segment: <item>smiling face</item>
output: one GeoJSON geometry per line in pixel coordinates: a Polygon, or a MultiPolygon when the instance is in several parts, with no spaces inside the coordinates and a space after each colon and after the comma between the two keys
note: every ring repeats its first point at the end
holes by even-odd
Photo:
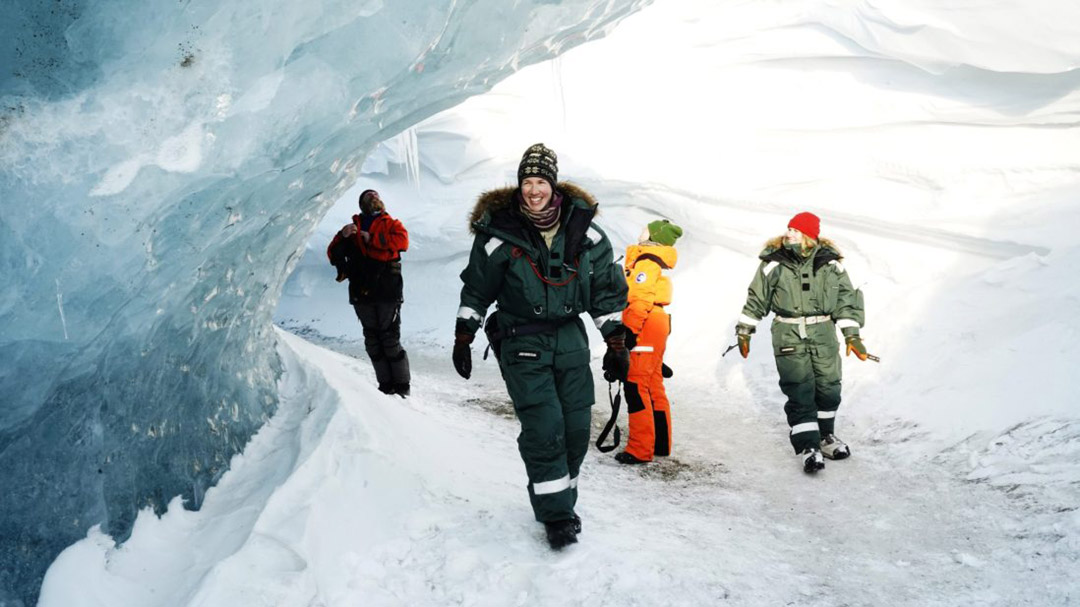
{"type": "Polygon", "coordinates": [[[550,183],[546,179],[539,177],[528,177],[521,182],[521,193],[528,209],[534,213],[543,210],[549,203],[552,197],[552,188],[550,183]]]}
{"type": "Polygon", "coordinates": [[[785,244],[793,245],[797,244],[801,244],[803,241],[803,233],[797,229],[788,227],[784,239],[785,244]]]}

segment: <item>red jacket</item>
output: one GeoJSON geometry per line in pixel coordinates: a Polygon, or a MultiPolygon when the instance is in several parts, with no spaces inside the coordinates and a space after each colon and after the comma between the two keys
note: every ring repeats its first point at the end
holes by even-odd
{"type": "MultiPolygon", "coordinates": [[[[357,232],[351,240],[362,256],[378,261],[391,261],[400,259],[400,253],[407,250],[409,242],[407,231],[401,222],[382,212],[374,220],[369,228],[370,240],[365,243],[360,232],[361,224],[361,215],[353,215],[352,219],[357,228],[357,232]]],[[[334,256],[331,252],[344,238],[339,231],[328,246],[327,253],[329,260],[334,263],[334,256]]]]}

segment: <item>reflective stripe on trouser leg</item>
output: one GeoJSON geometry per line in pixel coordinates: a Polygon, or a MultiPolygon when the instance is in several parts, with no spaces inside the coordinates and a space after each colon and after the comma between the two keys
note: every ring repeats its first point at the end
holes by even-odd
{"type": "Polygon", "coordinates": [[[503,365],[503,374],[521,426],[518,442],[520,452],[529,480],[528,491],[536,519],[540,521],[566,520],[572,516],[576,493],[576,480],[589,442],[589,409],[593,395],[591,374],[587,366],[575,369],[555,369],[552,365],[523,362],[511,365],[503,365]],[[576,404],[564,406],[559,397],[561,393],[571,393],[577,397],[576,404]]]}
{"type": "Polygon", "coordinates": [[[816,349],[818,355],[812,357],[812,361],[815,383],[815,401],[820,429],[822,435],[834,433],[836,413],[841,401],[842,361],[839,352],[839,343],[834,346],[822,346],[816,349]]]}
{"type": "Polygon", "coordinates": [[[835,423],[836,411],[824,411],[818,410],[818,423],[820,434],[823,436],[834,433],[835,423]]]}
{"type": "Polygon", "coordinates": [[[796,454],[807,448],[819,448],[820,438],[815,401],[815,382],[810,354],[804,348],[802,351],[776,356],[776,364],[780,379],[779,384],[782,391],[788,398],[784,408],[791,431],[790,440],[796,454]]]}
{"type": "Polygon", "coordinates": [[[594,389],[592,370],[586,365],[573,368],[556,370],[556,389],[563,406],[564,432],[566,439],[566,455],[571,487],[571,508],[576,504],[578,493],[578,480],[581,466],[586,456],[590,442],[591,422],[591,407],[594,403],[594,389]]]}
{"type": "Polygon", "coordinates": [[[568,474],[560,478],[551,481],[535,482],[530,484],[534,495],[546,495],[558,493],[571,488],[570,477],[568,474]]]}

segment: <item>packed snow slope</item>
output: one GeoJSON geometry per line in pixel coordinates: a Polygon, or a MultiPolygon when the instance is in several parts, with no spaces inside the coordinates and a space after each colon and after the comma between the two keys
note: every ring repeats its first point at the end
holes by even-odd
{"type": "Polygon", "coordinates": [[[270,322],[282,286],[320,217],[355,182],[359,165],[374,144],[496,82],[518,68],[602,35],[645,0],[456,1],[168,2],[7,2],[0,30],[0,260],[5,282],[0,293],[0,460],[5,490],[0,502],[0,601],[33,600],[45,565],[64,547],[96,524],[123,539],[143,506],[162,512],[174,495],[195,508],[235,455],[275,410],[280,366],[270,322]]]}
{"type": "MultiPolygon", "coordinates": [[[[671,459],[628,469],[593,450],[584,462],[578,510],[585,524],[579,543],[557,554],[546,546],[542,526],[532,520],[516,443],[517,423],[494,364],[479,364],[467,388],[446,362],[448,352],[413,349],[416,393],[406,401],[377,393],[367,360],[338,355],[284,333],[280,348],[285,365],[280,413],[260,430],[196,513],[175,505],[161,518],[142,511],[129,540],[121,548],[97,530],[62,553],[47,573],[41,596],[41,607],[272,606],[610,605],[695,607],[701,605],[905,605],[1068,605],[1077,598],[1075,534],[1062,540],[1063,525],[1049,526],[1045,513],[985,484],[962,482],[942,467],[904,458],[906,442],[869,438],[861,421],[843,421],[856,454],[813,477],[803,476],[789,451],[775,393],[760,394],[771,402],[758,404],[750,394],[727,388],[683,358],[674,361],[675,452],[671,459]]],[[[748,384],[763,387],[751,374],[748,384]]]]}
{"type": "MultiPolygon", "coordinates": [[[[144,28],[61,61],[40,51],[57,76],[3,82],[24,92],[2,120],[3,261],[13,278],[2,299],[5,393],[21,395],[4,410],[3,467],[17,493],[4,495],[4,537],[36,556],[106,520],[57,559],[44,584],[43,605],[654,604],[661,601],[694,604],[1064,604],[1077,597],[1077,416],[1068,378],[1076,365],[1077,239],[1080,10],[1068,3],[799,2],[654,4],[615,32],[414,128],[426,115],[492,83],[500,74],[603,31],[622,13],[548,4],[487,39],[478,31],[533,7],[491,3],[445,8],[434,39],[398,28],[431,12],[379,3],[292,14],[202,6],[200,27],[144,28]],[[580,550],[549,554],[528,514],[507,405],[490,360],[467,385],[449,371],[447,348],[468,241],[464,219],[478,191],[511,182],[521,149],[538,140],[558,149],[564,177],[580,182],[602,201],[601,221],[619,247],[633,241],[643,222],[661,215],[683,224],[670,361],[675,368],[676,458],[637,473],[592,453],[581,506],[587,527],[580,550]],[[867,342],[883,364],[846,364],[844,429],[858,456],[807,485],[790,460],[766,331],[758,332],[749,361],[722,358],[761,244],[801,209],[818,212],[868,301],[867,342]],[[285,336],[275,356],[268,321],[282,283],[308,241],[277,315],[282,324],[356,354],[359,330],[322,257],[324,244],[352,212],[358,189],[375,185],[410,229],[404,331],[418,370],[414,398],[403,404],[373,392],[366,362],[328,354],[285,336]],[[278,399],[283,405],[217,486],[203,492],[278,399]],[[385,48],[364,49],[353,27],[401,34],[385,48]],[[126,545],[122,512],[169,504],[164,518],[143,509],[126,545]],[[182,31],[200,40],[199,53],[159,32],[182,31]],[[298,44],[292,28],[320,30],[298,44]],[[198,469],[173,456],[189,448],[198,469]],[[69,510],[43,515],[40,503],[69,510]],[[377,142],[405,133],[366,157],[377,142]]],[[[74,45],[140,21],[131,10],[89,28],[59,26],[51,32],[74,45]]],[[[17,558],[4,588],[39,571],[17,558]]]]}

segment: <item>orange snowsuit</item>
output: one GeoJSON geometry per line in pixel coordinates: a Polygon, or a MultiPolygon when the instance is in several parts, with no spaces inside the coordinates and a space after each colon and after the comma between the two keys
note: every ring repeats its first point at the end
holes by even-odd
{"type": "Polygon", "coordinates": [[[671,328],[670,317],[663,308],[671,302],[672,289],[671,282],[661,271],[675,267],[677,253],[673,246],[647,244],[628,246],[626,254],[625,268],[629,290],[627,307],[623,312],[623,323],[636,335],[637,341],[630,354],[631,361],[626,386],[626,398],[629,421],[629,435],[626,452],[643,461],[651,461],[654,456],[668,456],[671,451],[671,421],[670,408],[663,384],[662,367],[667,338],[671,328]]]}

